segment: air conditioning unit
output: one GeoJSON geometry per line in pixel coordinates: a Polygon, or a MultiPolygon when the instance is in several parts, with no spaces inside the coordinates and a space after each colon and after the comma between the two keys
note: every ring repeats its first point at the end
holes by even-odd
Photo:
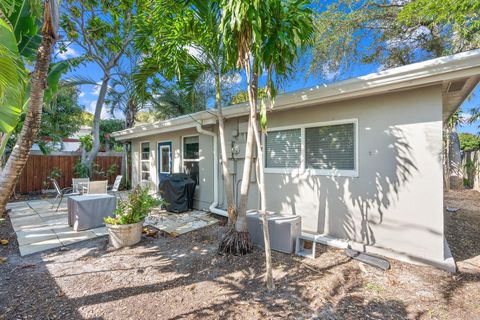
{"type": "MultiPolygon", "coordinates": [[[[275,213],[269,213],[267,217],[268,221],[269,232],[271,248],[273,250],[288,253],[293,253],[295,249],[297,237],[301,234],[301,217],[294,215],[286,215],[275,213]]],[[[263,230],[263,216],[256,210],[247,212],[247,225],[251,241],[255,246],[264,247],[263,230]]]]}

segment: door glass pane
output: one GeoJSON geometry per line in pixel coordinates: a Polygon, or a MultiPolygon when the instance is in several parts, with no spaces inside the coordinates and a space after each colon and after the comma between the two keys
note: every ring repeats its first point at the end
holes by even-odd
{"type": "Polygon", "coordinates": [[[150,176],[151,175],[147,172],[142,172],[142,180],[149,180],[150,176]]]}
{"type": "Polygon", "coordinates": [[[184,161],[184,173],[188,174],[196,183],[196,185],[199,185],[199,162],[197,161],[184,161]]]}
{"type": "Polygon", "coordinates": [[[168,147],[162,147],[161,150],[161,172],[165,173],[170,172],[170,148],[168,147]]]}
{"type": "Polygon", "coordinates": [[[142,161],[141,165],[142,167],[142,169],[140,170],[145,171],[149,171],[149,162],[147,161],[142,161]]]}
{"type": "Polygon", "coordinates": [[[200,137],[197,136],[193,137],[186,137],[184,138],[184,142],[183,155],[184,159],[199,159],[199,138],[200,137]]]}

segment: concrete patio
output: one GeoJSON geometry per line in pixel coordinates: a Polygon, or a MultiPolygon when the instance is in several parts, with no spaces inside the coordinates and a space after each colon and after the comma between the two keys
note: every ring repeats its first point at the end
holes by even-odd
{"type": "MultiPolygon", "coordinates": [[[[42,199],[40,200],[34,200],[8,203],[7,208],[12,210],[9,213],[12,225],[16,234],[21,256],[23,256],[55,248],[60,247],[106,235],[108,234],[106,227],[101,227],[83,231],[75,231],[68,225],[67,206],[67,200],[63,201],[58,211],[55,210],[56,205],[52,208],[53,199],[42,199]]],[[[145,225],[149,225],[165,232],[172,236],[176,236],[214,224],[219,222],[208,213],[203,211],[193,211],[177,214],[158,209],[154,209],[148,218],[146,218],[145,225]]]]}
{"type": "Polygon", "coordinates": [[[96,228],[84,231],[75,231],[68,225],[67,208],[67,202],[65,199],[57,212],[55,209],[56,205],[52,210],[52,199],[45,199],[41,200],[34,200],[9,203],[6,208],[11,210],[9,213],[12,225],[16,234],[21,256],[23,256],[50,249],[106,235],[107,231],[105,227],[96,228]]]}

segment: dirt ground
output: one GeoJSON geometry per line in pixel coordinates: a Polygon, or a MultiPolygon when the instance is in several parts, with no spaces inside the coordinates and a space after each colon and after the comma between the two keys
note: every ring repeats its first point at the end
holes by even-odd
{"type": "Polygon", "coordinates": [[[0,239],[9,238],[9,245],[0,247],[0,255],[8,259],[0,267],[0,319],[224,319],[228,318],[249,319],[421,319],[480,319],[480,237],[480,193],[473,191],[451,192],[445,196],[446,206],[461,208],[455,214],[445,213],[447,239],[457,260],[459,272],[452,274],[429,267],[416,266],[391,260],[392,270],[383,272],[348,258],[339,250],[323,247],[317,259],[309,260],[291,255],[273,252],[274,275],[277,288],[274,293],[267,293],[263,281],[264,259],[261,249],[245,257],[224,257],[216,254],[218,240],[224,228],[217,225],[175,238],[159,234],[157,238],[144,238],[140,244],[132,248],[114,251],[107,247],[107,238],[98,238],[69,246],[67,251],[58,249],[25,257],[20,257],[12,228],[8,219],[0,224],[0,239]]]}

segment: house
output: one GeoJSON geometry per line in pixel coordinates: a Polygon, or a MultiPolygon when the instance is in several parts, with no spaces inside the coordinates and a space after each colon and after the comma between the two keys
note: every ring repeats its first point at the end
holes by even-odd
{"type": "MultiPolygon", "coordinates": [[[[409,65],[331,84],[279,95],[273,108],[268,113],[269,128],[265,143],[265,167],[268,209],[276,212],[300,215],[302,219],[302,230],[335,239],[346,239],[353,249],[382,255],[406,261],[433,265],[449,270],[455,270],[455,265],[444,235],[443,180],[443,140],[442,129],[446,122],[476,86],[480,78],[480,49],[409,65]]],[[[225,215],[226,202],[219,153],[217,120],[213,109],[167,120],[142,125],[111,134],[118,140],[131,142],[133,185],[149,180],[156,187],[163,175],[173,172],[187,172],[196,178],[195,207],[225,215]]],[[[240,104],[224,108],[230,163],[230,169],[237,197],[244,159],[248,105],[240,104]]],[[[250,208],[259,208],[258,190],[253,176],[248,204],[250,208]]]]}
{"type": "MultiPolygon", "coordinates": [[[[79,138],[86,135],[90,135],[92,128],[89,126],[82,125],[79,131],[75,133],[70,137],[61,139],[61,142],[55,142],[52,147],[55,151],[69,153],[78,151],[80,149],[81,143],[79,138]]],[[[32,151],[39,151],[41,150],[38,144],[32,144],[32,151]]],[[[46,142],[50,142],[53,140],[48,137],[41,137],[42,140],[46,142]]]]}

